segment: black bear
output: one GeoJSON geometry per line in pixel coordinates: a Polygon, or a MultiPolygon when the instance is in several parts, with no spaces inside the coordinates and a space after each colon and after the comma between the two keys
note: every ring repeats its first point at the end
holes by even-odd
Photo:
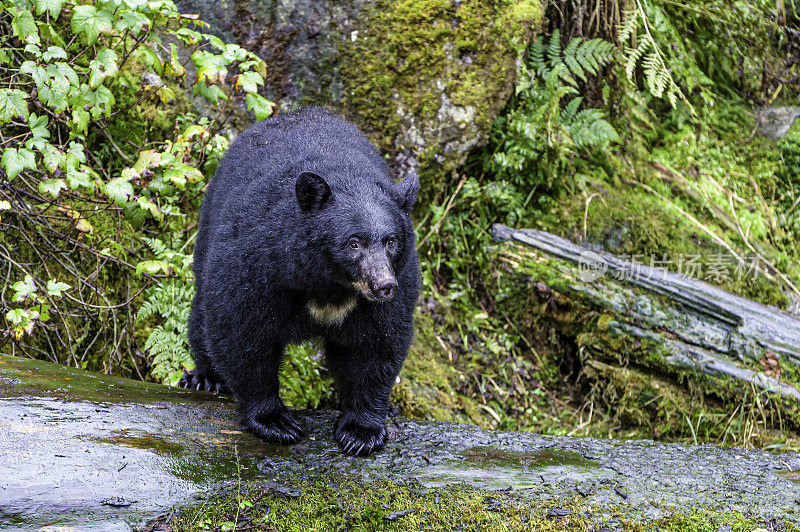
{"type": "Polygon", "coordinates": [[[419,288],[419,268],[410,213],[420,186],[415,174],[395,184],[384,158],[354,125],[319,108],[306,108],[257,123],[233,142],[204,195],[194,258],[196,292],[189,322],[189,334],[196,369],[182,378],[181,387],[219,391],[228,388],[237,399],[242,423],[253,433],[270,442],[289,444],[297,442],[304,434],[279,396],[278,374],[286,344],[314,338],[323,338],[327,362],[340,394],[342,413],[336,424],[334,435],[344,453],[361,456],[380,450],[385,443],[389,397],[412,340],[414,308],[419,288]]]}

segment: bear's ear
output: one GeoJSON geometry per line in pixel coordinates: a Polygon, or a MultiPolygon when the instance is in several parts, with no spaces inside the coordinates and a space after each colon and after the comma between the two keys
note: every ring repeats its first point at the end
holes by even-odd
{"type": "Polygon", "coordinates": [[[332,194],[330,187],[322,177],[312,172],[303,172],[298,177],[295,184],[296,195],[300,209],[307,212],[316,209],[321,209],[331,200],[332,194]]]}
{"type": "Polygon", "coordinates": [[[398,197],[398,203],[403,210],[410,213],[416,201],[420,186],[418,177],[416,173],[412,173],[408,175],[400,182],[395,185],[398,197]]]}

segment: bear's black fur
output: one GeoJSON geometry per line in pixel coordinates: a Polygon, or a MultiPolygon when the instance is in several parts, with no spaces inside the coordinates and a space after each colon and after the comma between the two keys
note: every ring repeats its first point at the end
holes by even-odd
{"type": "Polygon", "coordinates": [[[228,387],[238,401],[243,424],[259,437],[272,442],[295,443],[304,435],[279,396],[278,372],[286,344],[322,337],[328,364],[340,392],[342,414],[335,427],[335,437],[345,453],[364,456],[384,446],[390,393],[401,368],[413,336],[413,311],[419,288],[419,268],[410,213],[420,185],[415,175],[395,184],[382,156],[353,125],[319,108],[307,108],[257,123],[235,140],[220,165],[204,196],[194,259],[196,294],[189,323],[189,335],[197,370],[183,377],[181,386],[220,391],[228,387]]]}

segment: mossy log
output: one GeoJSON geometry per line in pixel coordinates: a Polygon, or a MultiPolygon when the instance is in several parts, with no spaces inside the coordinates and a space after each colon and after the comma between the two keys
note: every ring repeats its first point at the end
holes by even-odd
{"type": "Polygon", "coordinates": [[[679,377],[676,381],[700,381],[705,391],[724,397],[739,396],[752,390],[778,400],[782,407],[797,414],[800,396],[797,384],[800,365],[800,320],[788,313],[738,296],[699,280],[661,268],[630,262],[605,252],[592,250],[546,232],[528,229],[517,230],[498,224],[493,229],[494,239],[511,243],[501,251],[501,259],[531,284],[531,290],[556,292],[585,311],[580,314],[584,319],[575,335],[585,368],[611,366],[637,368],[646,373],[679,377]]]}

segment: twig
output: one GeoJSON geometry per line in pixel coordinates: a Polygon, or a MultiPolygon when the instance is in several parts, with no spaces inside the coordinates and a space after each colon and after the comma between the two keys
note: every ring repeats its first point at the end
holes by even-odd
{"type": "Polygon", "coordinates": [[[456,197],[463,186],[467,179],[467,175],[465,173],[462,177],[457,186],[455,191],[450,198],[440,218],[429,231],[424,238],[420,240],[416,247],[418,251],[423,243],[429,239],[431,235],[438,231],[452,206],[456,197]]]}

